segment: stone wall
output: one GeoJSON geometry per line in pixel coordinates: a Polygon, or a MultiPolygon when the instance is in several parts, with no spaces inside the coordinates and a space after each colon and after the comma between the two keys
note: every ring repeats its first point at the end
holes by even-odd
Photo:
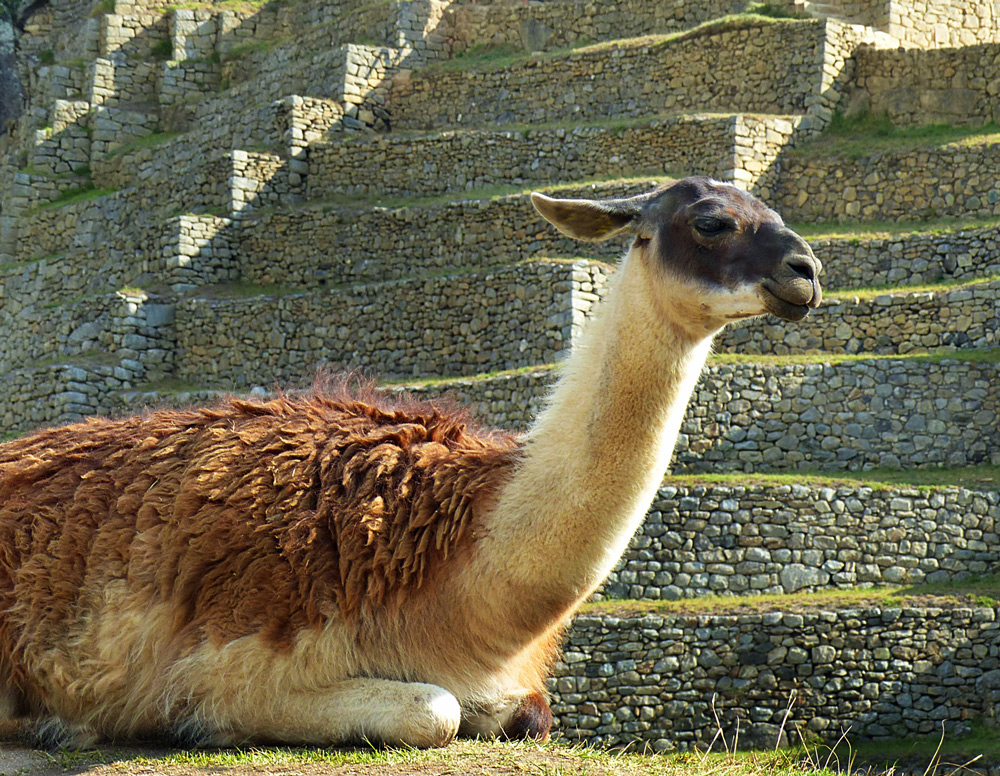
{"type": "Polygon", "coordinates": [[[672,485],[669,480],[656,496],[644,523],[596,598],[660,600],[718,595],[781,594],[875,585],[935,583],[993,572],[1000,564],[1000,493],[952,489],[931,491],[912,489],[878,490],[844,484],[834,487],[794,485],[694,486],[672,485]]]}
{"type": "Polygon", "coordinates": [[[0,400],[0,433],[22,432],[45,425],[70,422],[84,417],[111,412],[112,406],[108,401],[114,392],[133,386],[132,373],[119,366],[92,364],[56,364],[40,367],[24,367],[4,373],[3,378],[6,390],[0,400]]]}
{"type": "Polygon", "coordinates": [[[970,46],[981,43],[996,42],[1000,39],[1000,8],[994,0],[963,0],[957,3],[946,0],[891,0],[887,3],[889,12],[888,32],[903,40],[925,48],[970,46]]]}
{"type": "MultiPolygon", "coordinates": [[[[462,268],[488,267],[534,257],[579,255],[582,244],[559,233],[539,217],[525,194],[404,208],[336,207],[259,214],[245,219],[237,236],[242,277],[253,283],[284,283],[312,289],[336,283],[372,282],[401,279],[462,268]]],[[[642,193],[657,185],[657,180],[640,180],[623,183],[560,188],[550,195],[571,197],[611,197],[642,193]]],[[[611,240],[587,247],[587,255],[607,259],[621,257],[629,241],[611,240]]]]}
{"type": "Polygon", "coordinates": [[[536,127],[503,131],[482,130],[448,131],[415,137],[404,135],[357,135],[309,147],[308,199],[348,195],[388,195],[427,196],[500,185],[520,185],[603,177],[628,177],[638,175],[704,175],[749,185],[772,163],[790,137],[796,122],[783,119],[739,115],[735,116],[684,116],[627,125],[548,129],[536,127]]]}
{"type": "Polygon", "coordinates": [[[835,289],[863,288],[877,286],[933,283],[945,279],[970,279],[1000,274],[1000,234],[995,226],[945,230],[933,233],[879,234],[845,237],[810,239],[809,243],[824,265],[822,279],[825,286],[835,289]]]}
{"type": "Polygon", "coordinates": [[[942,724],[950,739],[969,731],[968,721],[993,717],[1000,694],[1000,628],[996,608],[914,608],[906,607],[710,615],[668,614],[630,618],[579,616],[574,621],[562,659],[551,682],[558,731],[597,746],[649,743],[654,750],[707,746],[717,733],[716,715],[731,746],[739,719],[739,741],[773,749],[788,706],[787,741],[797,744],[796,726],[835,742],[849,727],[852,737],[883,738],[941,734],[942,724]]]}
{"type": "Polygon", "coordinates": [[[224,300],[190,299],[177,304],[178,376],[209,387],[244,388],[256,384],[309,385],[321,365],[328,364],[336,368],[361,368],[386,377],[414,375],[470,374],[553,361],[572,344],[605,281],[605,267],[594,262],[525,262],[480,272],[318,292],[224,300]]]}
{"type": "Polygon", "coordinates": [[[234,256],[230,243],[232,220],[221,217],[182,215],[160,222],[132,224],[117,235],[91,245],[59,253],[6,264],[0,268],[0,301],[5,311],[17,316],[25,307],[56,304],[121,288],[150,285],[168,286],[175,291],[185,291],[200,286],[237,280],[234,256]]]}
{"type": "Polygon", "coordinates": [[[864,299],[852,298],[828,299],[805,319],[792,326],[769,317],[753,319],[727,327],[716,340],[716,349],[734,352],[784,355],[808,352],[904,354],[915,351],[942,348],[988,348],[1000,345],[1000,280],[945,290],[886,294],[864,299]]]}
{"type": "Polygon", "coordinates": [[[1000,144],[989,136],[957,143],[924,148],[875,151],[855,159],[785,154],[769,203],[789,222],[894,220],[905,221],[954,217],[995,217],[1000,215],[1000,182],[996,174],[1000,160],[1000,144]]]}
{"type": "MultiPolygon", "coordinates": [[[[836,38],[844,27],[833,22],[791,21],[764,23],[744,20],[677,37],[642,39],[595,46],[556,56],[531,56],[521,62],[494,69],[430,69],[394,77],[390,97],[394,128],[413,129],[554,121],[590,121],[611,115],[625,117],[712,110],[788,114],[830,109],[838,102],[837,85],[824,83],[823,67],[829,35],[836,38]],[[724,54],[734,49],[744,52],[739,58],[724,54]]],[[[831,71],[838,55],[830,49],[831,71]]]]}
{"type": "MultiPolygon", "coordinates": [[[[1000,365],[947,360],[945,370],[935,362],[917,359],[887,360],[806,365],[718,364],[708,366],[695,390],[677,442],[672,469],[677,472],[778,471],[818,468],[828,470],[880,467],[906,469],[933,466],[960,466],[1000,462],[1000,409],[995,388],[1000,377],[1000,365]]],[[[417,390],[424,395],[451,394],[461,403],[479,406],[485,423],[523,430],[538,411],[552,378],[550,372],[540,371],[478,380],[454,381],[417,390]]]]}
{"type": "Polygon", "coordinates": [[[520,0],[483,3],[455,2],[448,4],[437,32],[447,41],[449,51],[453,56],[476,46],[515,46],[531,52],[564,47],[577,43],[636,37],[653,33],[666,33],[688,29],[701,23],[743,10],[745,3],[738,0],[712,0],[694,3],[683,0],[653,3],[648,0],[630,0],[614,3],[585,4],[577,0],[563,0],[525,3],[520,0]]]}
{"type": "Polygon", "coordinates": [[[851,87],[857,95],[852,98],[855,105],[864,107],[876,114],[887,113],[897,126],[943,123],[955,125],[978,125],[1000,121],[1000,41],[992,43],[928,51],[917,49],[859,49],[856,55],[855,83],[851,87]]]}
{"type": "Polygon", "coordinates": [[[110,357],[128,373],[130,380],[136,383],[164,376],[172,367],[174,346],[172,308],[155,302],[143,291],[126,289],[120,292],[68,301],[60,304],[20,310],[16,317],[5,307],[0,322],[6,333],[0,345],[0,372],[8,372],[24,365],[53,359],[68,360],[100,354],[110,357]]]}

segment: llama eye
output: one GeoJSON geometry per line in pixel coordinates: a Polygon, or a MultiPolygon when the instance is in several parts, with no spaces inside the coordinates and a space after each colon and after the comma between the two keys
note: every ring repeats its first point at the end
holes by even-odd
{"type": "Polygon", "coordinates": [[[695,219],[693,223],[695,229],[704,236],[709,237],[717,236],[730,228],[730,224],[720,219],[715,218],[706,217],[695,219]]]}

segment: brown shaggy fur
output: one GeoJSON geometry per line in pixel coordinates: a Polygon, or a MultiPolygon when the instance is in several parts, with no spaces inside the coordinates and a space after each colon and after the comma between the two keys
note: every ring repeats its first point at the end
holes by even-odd
{"type": "Polygon", "coordinates": [[[13,685],[35,706],[45,705],[23,662],[25,649],[64,649],[73,621],[85,618],[118,579],[127,583],[130,598],[169,605],[176,614],[172,642],[179,657],[207,639],[218,644],[260,632],[279,649],[288,648],[299,629],[320,626],[335,613],[352,622],[363,616],[391,615],[402,599],[428,586],[433,571],[467,550],[475,538],[478,517],[519,460],[515,437],[473,429],[462,414],[419,402],[393,406],[370,395],[340,394],[257,402],[231,399],[217,408],[161,412],[121,420],[93,419],[0,445],[0,669],[12,668],[13,685]]]}

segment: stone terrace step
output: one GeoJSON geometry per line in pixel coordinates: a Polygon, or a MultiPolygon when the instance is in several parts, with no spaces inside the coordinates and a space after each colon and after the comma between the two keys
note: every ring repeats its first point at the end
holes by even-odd
{"type": "Polygon", "coordinates": [[[401,134],[369,135],[351,134],[332,142],[323,142],[310,145],[306,197],[312,199],[352,195],[431,196],[501,185],[542,184],[613,176],[662,175],[707,175],[722,180],[752,181],[771,164],[799,121],[795,118],[731,115],[701,115],[576,127],[449,131],[423,135],[401,134]]]}
{"type": "Polygon", "coordinates": [[[468,273],[276,296],[261,296],[224,300],[192,298],[177,305],[177,377],[210,387],[241,388],[259,384],[310,384],[320,366],[330,364],[340,368],[360,368],[388,376],[472,373],[549,362],[572,345],[605,280],[606,264],[541,259],[468,273]]]}
{"type": "Polygon", "coordinates": [[[856,159],[824,156],[821,142],[800,153],[782,157],[779,173],[772,184],[771,205],[789,222],[835,221],[911,221],[919,217],[930,220],[945,218],[995,218],[1000,216],[1000,185],[995,174],[1000,164],[1000,141],[995,134],[944,145],[893,150],[879,150],[856,159]]]}
{"type": "Polygon", "coordinates": [[[17,315],[24,307],[58,304],[124,287],[169,287],[175,291],[236,280],[235,261],[228,241],[234,223],[229,219],[211,216],[180,215],[160,223],[147,224],[136,233],[120,235],[98,245],[30,260],[16,261],[0,266],[0,304],[5,315],[17,315]]]}
{"type": "Polygon", "coordinates": [[[836,235],[815,234],[807,238],[815,253],[824,262],[823,283],[830,290],[895,285],[899,286],[934,283],[946,279],[969,279],[1000,274],[1000,224],[959,226],[946,222],[924,225],[914,224],[912,230],[897,234],[838,231],[836,235]]]}
{"type": "MultiPolygon", "coordinates": [[[[905,358],[838,361],[825,364],[712,364],[704,372],[687,411],[672,465],[675,472],[784,471],[800,469],[853,470],[875,467],[906,468],[947,465],[954,467],[1000,462],[1000,405],[995,387],[1000,376],[1000,363],[905,358]]],[[[471,379],[456,379],[408,387],[420,396],[450,394],[463,404],[475,405],[485,423],[523,430],[539,410],[554,375],[549,369],[471,379]]]]}
{"type": "Polygon", "coordinates": [[[773,749],[782,730],[790,743],[817,733],[832,745],[849,729],[851,738],[932,737],[936,743],[943,728],[950,739],[969,732],[969,723],[993,718],[1000,693],[996,688],[1000,677],[1000,610],[995,606],[969,608],[944,599],[939,605],[829,607],[758,612],[687,613],[653,612],[626,617],[585,614],[575,618],[551,683],[553,710],[560,733],[595,746],[648,744],[655,750],[717,746],[716,732],[721,724],[729,745],[739,742],[773,749]]]}
{"type": "Polygon", "coordinates": [[[71,358],[60,363],[14,369],[1,375],[6,390],[0,396],[0,436],[25,432],[41,426],[64,424],[89,416],[107,414],[116,409],[116,392],[134,385],[136,375],[124,367],[106,363],[97,363],[99,359],[71,358]]]}
{"type": "Polygon", "coordinates": [[[632,0],[626,3],[592,3],[579,0],[551,0],[528,3],[518,0],[482,3],[465,1],[450,3],[435,33],[446,37],[453,53],[457,53],[485,43],[491,46],[514,46],[536,51],[564,47],[582,41],[597,41],[626,38],[684,30],[713,19],[742,11],[746,4],[737,0],[671,0],[667,3],[656,0],[632,0]]]}
{"type": "MultiPolygon", "coordinates": [[[[309,289],[344,282],[380,282],[466,268],[486,267],[546,256],[577,256],[583,251],[597,259],[612,260],[622,256],[629,243],[624,239],[586,246],[557,232],[535,212],[527,192],[447,202],[434,201],[414,206],[386,207],[336,205],[278,209],[250,214],[240,222],[233,249],[239,257],[241,277],[252,283],[286,283],[309,289]]],[[[554,196],[603,198],[638,194],[663,184],[664,179],[642,179],[558,187],[538,187],[554,196]]]]}
{"type": "Polygon", "coordinates": [[[749,18],[705,27],[678,36],[631,39],[579,49],[568,54],[532,57],[490,69],[457,69],[437,67],[394,76],[389,97],[394,129],[431,129],[448,127],[568,121],[591,121],[609,116],[632,117],[698,111],[814,114],[823,123],[838,99],[838,86],[824,74],[824,54],[832,74],[850,55],[861,29],[817,21],[765,21],[749,18]]]}
{"type": "MultiPolygon", "coordinates": [[[[999,364],[907,358],[833,362],[826,364],[711,364],[703,374],[685,418],[672,469],[675,473],[816,470],[857,470],[874,467],[907,468],[948,465],[955,468],[985,463],[1000,464],[1000,406],[994,389],[1000,376],[999,364]]],[[[408,391],[426,399],[446,395],[473,408],[484,423],[522,431],[538,413],[555,376],[550,366],[471,378],[455,378],[402,386],[408,391]]],[[[142,389],[134,375],[121,373],[126,385],[119,391],[101,395],[101,412],[129,413],[146,406],[173,406],[214,401],[220,381],[193,374],[182,378],[182,389],[142,389]]],[[[275,385],[270,375],[244,381],[247,388],[264,393],[275,385]]],[[[297,384],[308,384],[314,372],[304,370],[297,384]]]]}
{"type": "Polygon", "coordinates": [[[136,289],[99,294],[55,304],[26,306],[16,310],[4,306],[0,312],[0,372],[7,372],[34,363],[77,359],[87,356],[100,356],[128,370],[134,383],[160,376],[169,370],[173,354],[173,308],[136,289]]]}
{"type": "Polygon", "coordinates": [[[937,290],[888,292],[869,298],[849,297],[828,298],[804,320],[791,325],[769,316],[728,327],[716,340],[716,350],[732,352],[781,355],[807,352],[903,354],[917,350],[944,348],[987,348],[1000,344],[1000,280],[992,279],[955,288],[943,287],[937,290]]]}
{"type": "Polygon", "coordinates": [[[993,572],[1000,564],[1000,494],[995,490],[976,491],[959,488],[920,489],[880,484],[878,488],[858,484],[807,479],[805,484],[674,484],[668,477],[621,561],[601,589],[598,599],[679,599],[713,595],[784,594],[853,588],[858,586],[938,583],[993,572]]]}

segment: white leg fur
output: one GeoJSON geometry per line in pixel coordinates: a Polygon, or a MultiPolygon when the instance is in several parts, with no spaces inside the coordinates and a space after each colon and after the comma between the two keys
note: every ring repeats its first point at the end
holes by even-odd
{"type": "MultiPolygon", "coordinates": [[[[251,737],[287,742],[323,745],[368,741],[423,748],[445,746],[453,739],[459,728],[461,711],[458,701],[451,693],[436,685],[367,678],[344,680],[326,691],[296,693],[274,699],[268,706],[268,717],[251,722],[251,737]]],[[[233,731],[234,740],[244,740],[239,729],[233,731]]]]}

